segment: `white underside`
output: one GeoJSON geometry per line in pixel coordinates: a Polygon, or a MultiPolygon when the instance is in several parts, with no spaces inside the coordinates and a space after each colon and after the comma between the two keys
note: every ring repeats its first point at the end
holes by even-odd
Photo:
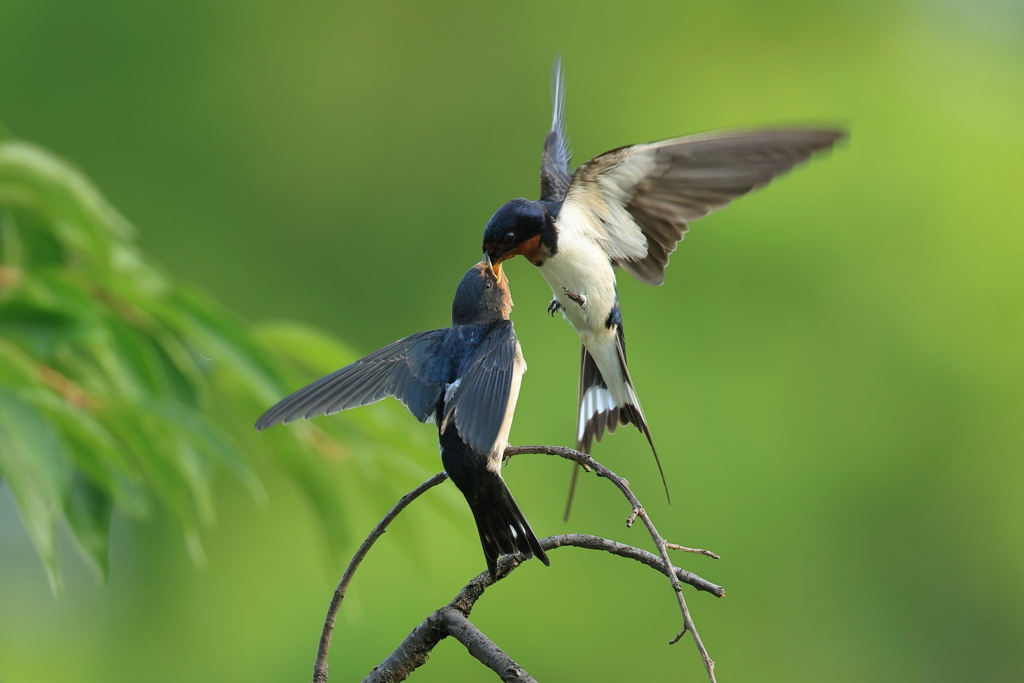
{"type": "MultiPolygon", "coordinates": [[[[636,396],[621,370],[617,344],[617,330],[605,325],[615,302],[615,274],[607,255],[599,243],[582,232],[586,228],[559,220],[558,253],[545,261],[539,269],[560,305],[564,316],[577,332],[582,342],[592,356],[607,384],[613,407],[620,407],[629,403],[637,404],[636,396]],[[586,304],[583,308],[569,296],[568,291],[585,298],[586,304]]],[[[591,407],[608,406],[608,401],[595,395],[591,407]]],[[[595,413],[589,412],[582,417],[588,419],[595,413]]]]}

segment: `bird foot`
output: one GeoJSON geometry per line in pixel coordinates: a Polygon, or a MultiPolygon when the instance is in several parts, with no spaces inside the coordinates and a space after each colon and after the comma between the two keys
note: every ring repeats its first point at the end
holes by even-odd
{"type": "Polygon", "coordinates": [[[547,311],[552,318],[556,312],[560,311],[562,307],[557,299],[552,299],[549,304],[547,311]]]}
{"type": "Polygon", "coordinates": [[[571,291],[564,287],[562,288],[568,298],[585,310],[587,302],[585,295],[580,294],[571,291]]]}

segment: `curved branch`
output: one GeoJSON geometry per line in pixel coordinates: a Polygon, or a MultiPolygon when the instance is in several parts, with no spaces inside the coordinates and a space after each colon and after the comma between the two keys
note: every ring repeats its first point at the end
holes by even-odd
{"type": "Polygon", "coordinates": [[[682,614],[682,630],[670,641],[670,645],[679,641],[689,630],[702,658],[710,683],[716,683],[714,672],[714,661],[710,658],[693,622],[683,595],[679,578],[676,574],[668,554],[667,542],[657,531],[652,521],[630,488],[627,480],[617,475],[596,461],[589,455],[566,447],[544,446],[508,447],[504,452],[505,459],[520,454],[542,454],[553,455],[568,459],[591,469],[599,476],[609,479],[623,494],[631,504],[632,511],[626,522],[628,528],[637,516],[641,517],[655,543],[662,560],[661,569],[669,578],[682,614]]]}
{"type": "MultiPolygon", "coordinates": [[[[567,546],[601,550],[642,562],[669,577],[683,616],[683,628],[670,644],[678,641],[689,630],[701,655],[711,683],[715,683],[714,665],[697,633],[682,594],[680,581],[720,597],[724,597],[724,589],[672,564],[667,553],[669,548],[704,554],[717,559],[715,553],[669,544],[659,534],[626,480],[606,468],[587,454],[569,448],[550,446],[510,447],[504,453],[506,459],[519,454],[548,454],[570,459],[613,483],[630,502],[632,509],[626,523],[628,528],[640,516],[658,548],[660,557],[649,552],[610,540],[584,534],[569,534],[541,539],[541,546],[546,550],[567,546]]],[[[463,642],[478,659],[488,665],[506,680],[529,681],[534,680],[467,620],[476,601],[493,582],[489,572],[483,572],[468,583],[450,603],[433,613],[410,633],[399,647],[364,680],[370,682],[403,680],[426,661],[435,645],[449,635],[458,635],[451,629],[470,634],[463,642]],[[462,616],[458,619],[448,614],[454,610],[462,616]]],[[[378,524],[363,543],[349,564],[333,596],[324,624],[314,669],[314,683],[326,683],[328,674],[327,657],[337,613],[354,573],[372,546],[402,510],[423,493],[448,478],[446,473],[441,472],[406,494],[378,524]]],[[[498,563],[496,581],[504,578],[523,561],[517,556],[503,556],[498,563]]]]}
{"type": "Polygon", "coordinates": [[[411,492],[403,496],[395,506],[381,520],[359,548],[347,567],[335,591],[326,616],[318,648],[313,677],[314,683],[326,683],[328,676],[327,658],[338,610],[356,570],[378,538],[384,534],[392,521],[414,500],[431,488],[445,481],[449,476],[444,472],[440,472],[418,486],[411,492]]]}
{"type": "MultiPolygon", "coordinates": [[[[364,679],[363,683],[390,683],[404,680],[417,668],[426,662],[432,649],[448,635],[454,635],[478,659],[508,681],[532,681],[528,674],[468,621],[469,614],[486,589],[495,583],[486,570],[470,581],[451,602],[437,610],[415,628],[393,652],[364,679]],[[452,623],[458,624],[460,628],[471,628],[477,643],[490,644],[480,650],[474,650],[468,642],[450,629],[452,623]]],[[[588,534],[567,534],[540,539],[540,545],[546,551],[568,546],[602,551],[636,560],[663,573],[662,559],[645,550],[588,534]]],[[[724,596],[724,589],[682,569],[673,568],[682,581],[720,597],[724,596]]],[[[524,562],[521,556],[501,556],[497,567],[498,580],[503,579],[524,562]]]]}
{"type": "MultiPolygon", "coordinates": [[[[570,546],[595,550],[602,550],[623,557],[634,559],[660,572],[664,573],[662,558],[647,551],[614,541],[595,536],[584,534],[566,534],[541,539],[542,548],[548,550],[563,546],[570,546]]],[[[699,590],[707,592],[719,597],[725,597],[725,589],[718,585],[714,584],[691,572],[677,567],[672,567],[679,580],[699,590]]]]}

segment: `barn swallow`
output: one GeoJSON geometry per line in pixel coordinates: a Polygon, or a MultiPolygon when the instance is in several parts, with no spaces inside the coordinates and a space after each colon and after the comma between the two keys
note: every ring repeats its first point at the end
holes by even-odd
{"type": "Polygon", "coordinates": [[[513,306],[506,278],[499,277],[486,257],[467,272],[457,288],[452,307],[452,327],[421,332],[399,340],[291,394],[264,413],[255,424],[258,430],[300,418],[307,419],[373,403],[391,395],[399,400],[420,422],[437,424],[442,462],[448,475],[464,495],[475,518],[488,570],[494,579],[499,555],[521,553],[528,558],[535,556],[549,566],[545,552],[501,476],[501,465],[526,364],[509,316],[513,306]]]}
{"type": "Polygon", "coordinates": [[[633,424],[647,437],[665,485],[665,480],[649,428],[627,367],[621,308],[617,297],[615,267],[619,266],[644,283],[660,286],[671,254],[688,229],[688,224],[728,205],[734,199],[761,186],[844,137],[846,132],[834,129],[783,129],[718,131],[617,148],[589,160],[570,174],[570,154],[563,120],[564,78],[559,59],[553,69],[553,118],[542,149],[540,200],[515,199],[502,206],[486,224],[482,249],[499,270],[502,262],[520,254],[536,266],[554,293],[548,312],[560,311],[577,332],[582,342],[576,437],[577,449],[589,453],[592,441],[620,425],[633,424]]]}

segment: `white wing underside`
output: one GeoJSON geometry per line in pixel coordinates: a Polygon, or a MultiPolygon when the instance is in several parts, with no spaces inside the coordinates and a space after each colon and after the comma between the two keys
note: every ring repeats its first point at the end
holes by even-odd
{"type": "Polygon", "coordinates": [[[835,130],[764,130],[760,131],[725,131],[689,136],[612,150],[589,161],[576,170],[556,222],[561,233],[562,226],[584,231],[601,246],[607,256],[642,281],[656,285],[662,283],[669,256],[686,233],[688,224],[724,207],[734,199],[765,184],[817,152],[832,146],[845,133],[835,130]]]}

